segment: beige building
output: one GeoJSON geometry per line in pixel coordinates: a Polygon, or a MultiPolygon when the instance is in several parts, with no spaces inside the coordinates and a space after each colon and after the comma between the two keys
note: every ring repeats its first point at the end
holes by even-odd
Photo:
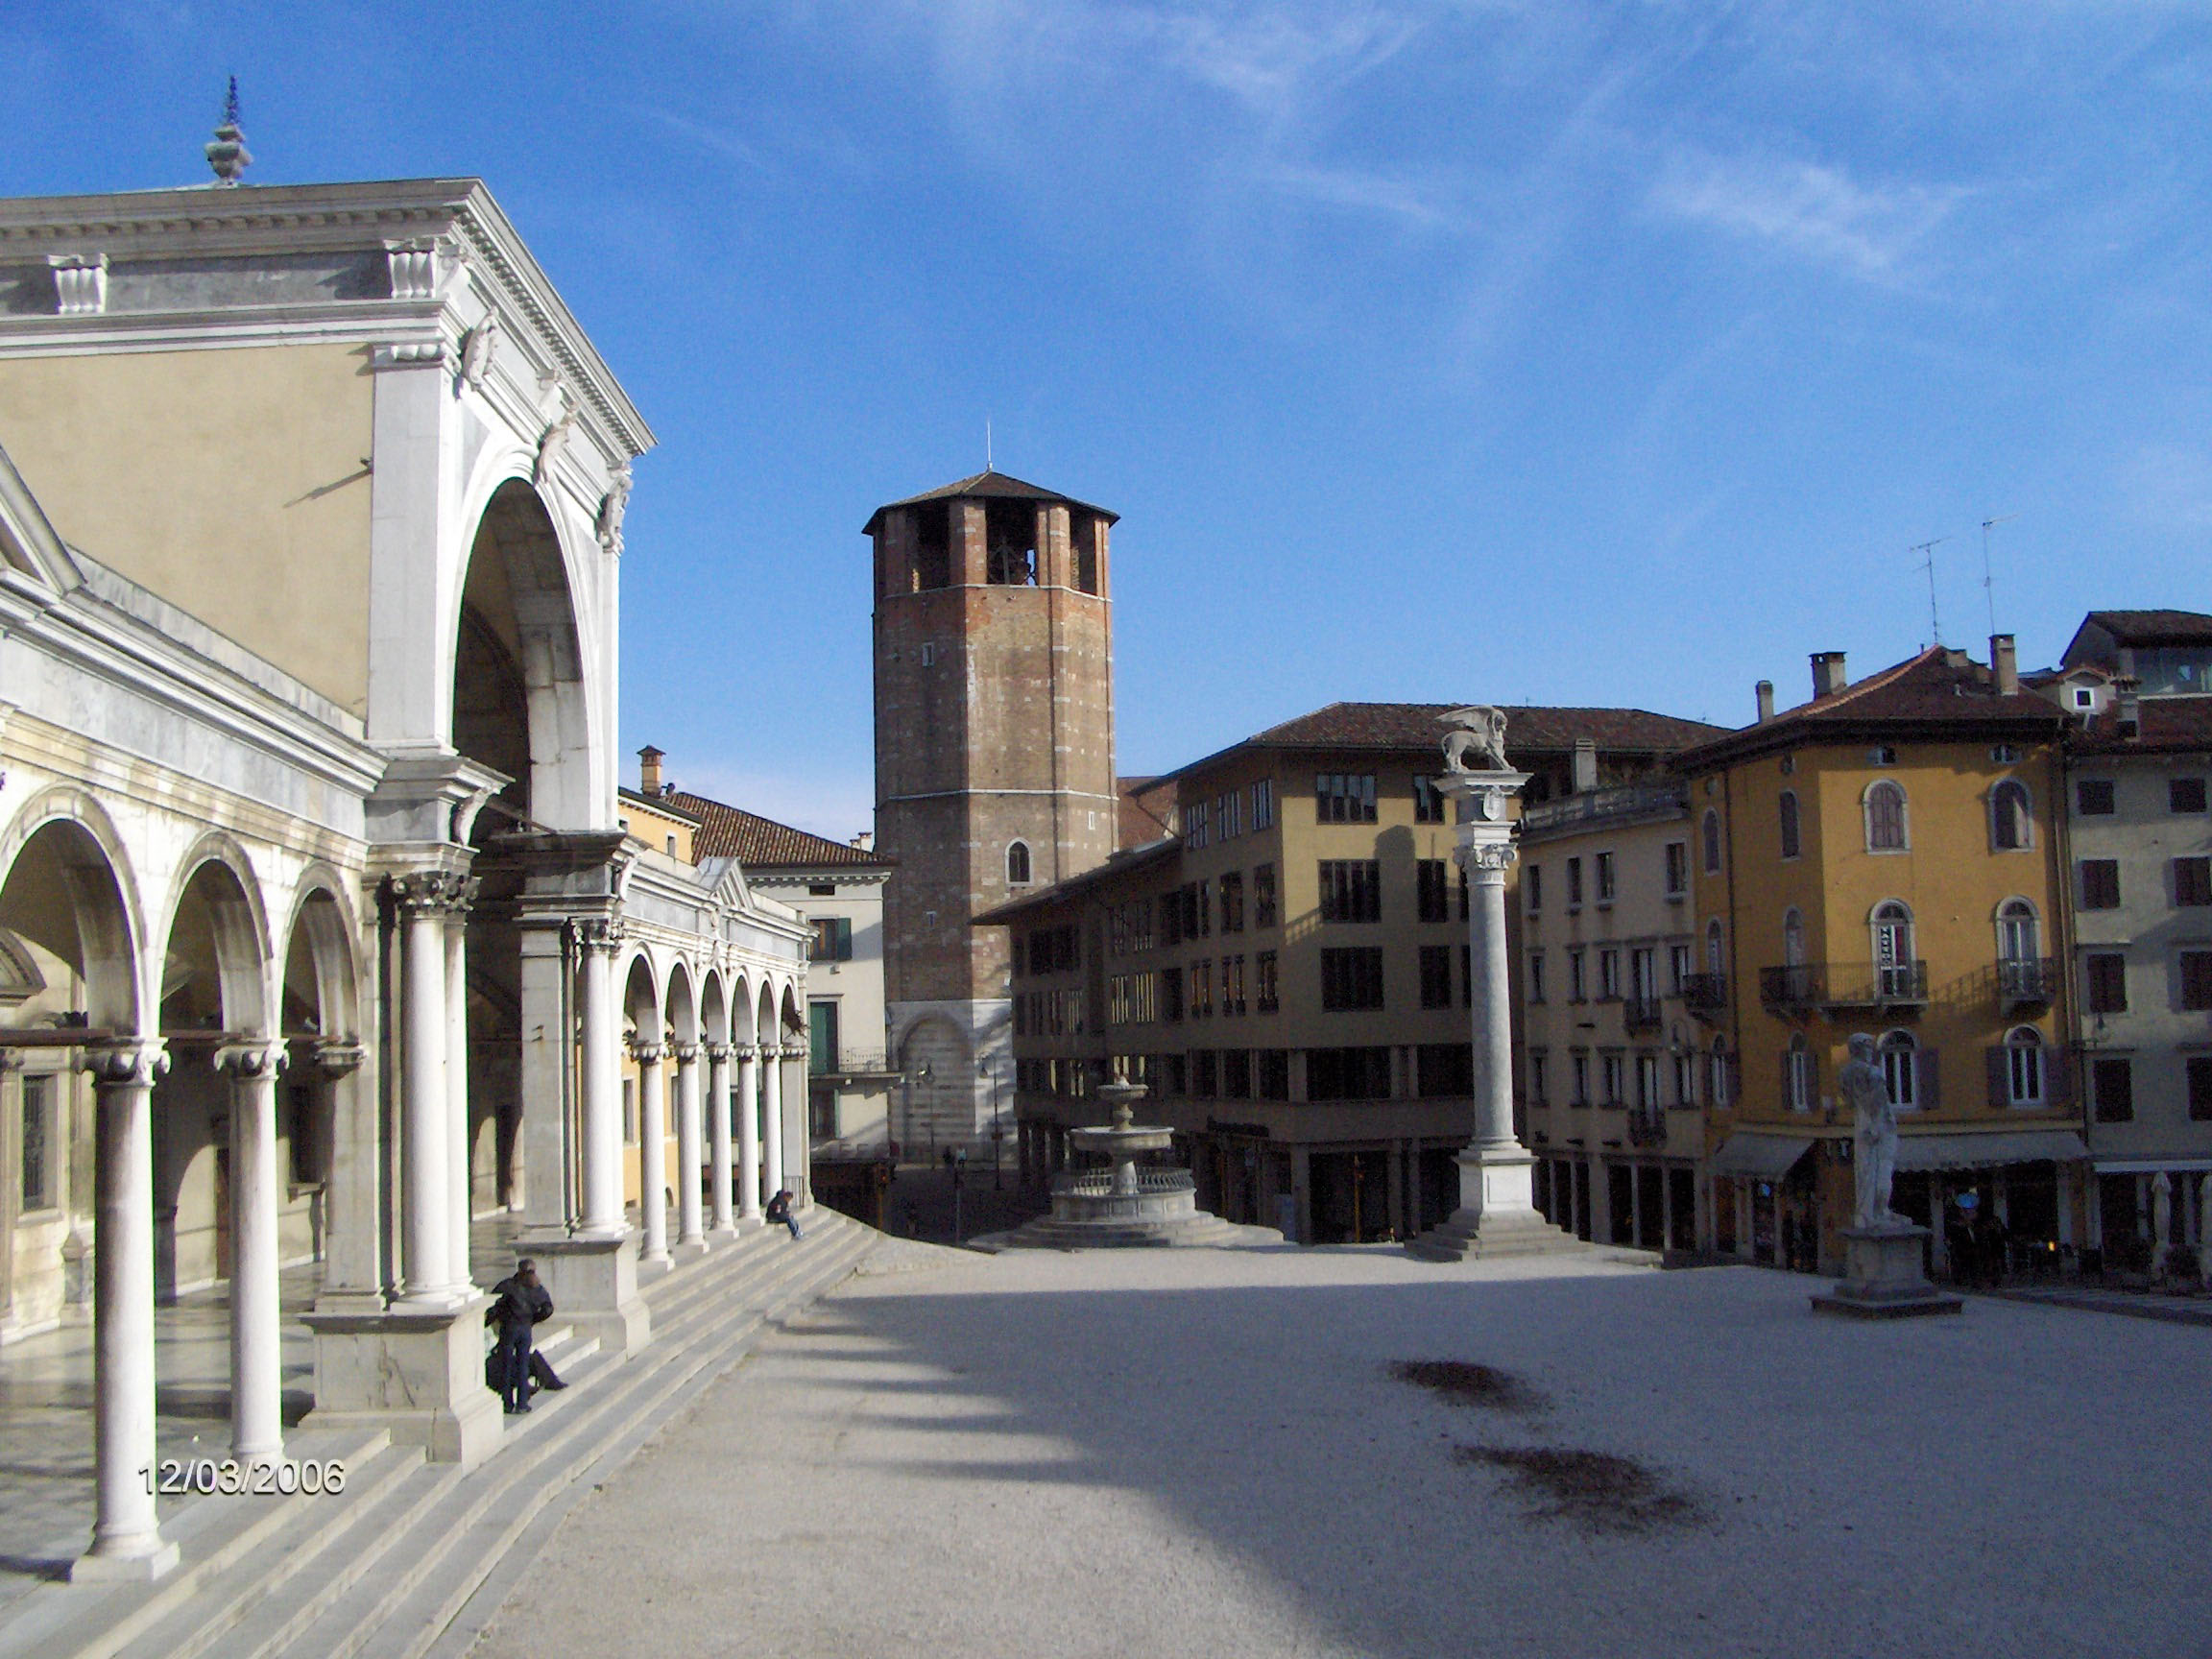
{"type": "Polygon", "coordinates": [[[1698,1214],[1706,1067],[1695,1011],[1702,990],[1695,958],[1686,786],[1665,779],[1575,793],[1528,807],[1522,813],[1518,867],[1525,1142],[1538,1157],[1537,1204],[1557,1224],[1594,1241],[1690,1251],[1706,1231],[1698,1214]]]}
{"type": "MultiPolygon", "coordinates": [[[[1147,783],[1148,798],[1172,788],[1176,833],[977,919],[1007,930],[1013,958],[1015,1097],[1022,1167],[1035,1181],[1066,1162],[1066,1129],[1104,1119],[1094,1092],[1103,1070],[1146,1081],[1154,1092],[1146,1114],[1172,1126],[1198,1182],[1200,1205],[1231,1220],[1278,1226],[1305,1242],[1407,1237],[1447,1217],[1458,1201],[1455,1151],[1467,1141],[1472,1115],[1466,911],[1446,800],[1433,789],[1446,705],[1333,704],[1147,783]]],[[[1671,752],[1713,729],[1640,710],[1509,708],[1507,748],[1536,802],[1649,776],[1671,752]]]]}
{"type": "Polygon", "coordinates": [[[2204,1186],[2212,1177],[2212,616],[2181,612],[2097,612],[2087,615],[2055,673],[2040,686],[2070,715],[2066,803],[2078,1024],[2092,1169],[2086,1238],[2110,1267],[2149,1267],[2163,1204],[2168,1243],[2202,1247],[2204,1186]]]}

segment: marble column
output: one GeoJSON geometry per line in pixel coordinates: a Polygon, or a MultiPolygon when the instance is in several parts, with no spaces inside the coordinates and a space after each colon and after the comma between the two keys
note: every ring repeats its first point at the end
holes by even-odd
{"type": "Polygon", "coordinates": [[[156,1356],[151,1097],[155,1081],[168,1070],[167,1055],[158,1040],[129,1040],[88,1047],[84,1054],[96,1093],[94,1374],[96,1516],[89,1551],[71,1566],[76,1580],[158,1577],[178,1563],[178,1548],[162,1538],[147,1474],[156,1462],[156,1356]]]}
{"type": "Polygon", "coordinates": [[[762,1181],[764,1193],[772,1196],[784,1186],[783,1161],[782,1083],[782,1054],[779,1045],[768,1043],[760,1046],[763,1080],[764,1142],[762,1148],[762,1181]]]}
{"type": "Polygon", "coordinates": [[[640,1189],[640,1216],[643,1238],[641,1262],[665,1263],[671,1261],[666,1233],[665,1176],[665,1121],[661,1075],[662,1045],[648,1040],[632,1043],[631,1052],[638,1067],[640,1189]]]}
{"type": "Polygon", "coordinates": [[[674,1048],[677,1070],[676,1088],[678,1157],[678,1246],[693,1250],[705,1248],[701,1197],[703,1164],[701,1049],[697,1044],[680,1042],[674,1048]]]}
{"type": "Polygon", "coordinates": [[[382,1307],[383,1271],[378,1206],[381,1162],[373,1098],[363,1098],[372,1093],[351,1081],[367,1060],[367,1048],[360,1043],[336,1039],[318,1042],[312,1049],[320,1120],[329,1128],[323,1170],[325,1215],[323,1276],[315,1306],[323,1308],[350,1304],[366,1309],[382,1307]]]}
{"type": "Polygon", "coordinates": [[[466,950],[467,915],[478,883],[469,878],[459,891],[445,920],[446,1073],[448,1124],[449,1282],[463,1293],[473,1291],[470,1247],[472,1216],[472,1150],[469,1109],[469,1063],[467,1007],[466,950]]]}
{"type": "MultiPolygon", "coordinates": [[[[1517,857],[1509,805],[1531,776],[1507,769],[1465,770],[1447,745],[1447,770],[1436,781],[1437,790],[1456,804],[1457,838],[1455,858],[1467,879],[1473,1074],[1470,1142],[1457,1158],[1460,1179],[1459,1206],[1445,1223],[1412,1241],[1410,1253],[1428,1260],[1460,1260],[1491,1253],[1531,1254],[1578,1249],[1571,1235],[1549,1224],[1533,1207],[1533,1156],[1514,1135],[1510,959],[1507,946],[1505,877],[1517,857]]],[[[1503,742],[1503,716],[1489,709],[1469,709],[1479,733],[1486,722],[1494,741],[1503,742]]]]}
{"type": "Polygon", "coordinates": [[[278,1076],[288,1058],[281,1040],[262,1039],[218,1048],[213,1065],[231,1078],[229,1198],[232,1263],[229,1283],[233,1458],[248,1467],[276,1461],[282,1454],[279,1201],[276,1149],[276,1099],[278,1076]]]}
{"type": "Polygon", "coordinates": [[[795,1209],[811,1205],[810,1106],[808,1080],[809,1048],[805,1044],[787,1044],[782,1050],[785,1067],[783,1089],[785,1121],[784,1185],[792,1190],[795,1209]]]}
{"type": "Polygon", "coordinates": [[[397,878],[393,884],[402,928],[401,1020],[402,1068],[401,1302],[416,1308],[448,1307],[458,1299],[460,1286],[453,1278],[450,1108],[447,1075],[446,917],[465,897],[466,878],[434,870],[397,878]]]}
{"type": "Polygon", "coordinates": [[[735,1105],[738,1132],[738,1166],[737,1186],[740,1220],[758,1221],[762,1215],[760,1127],[760,1092],[758,1047],[753,1045],[740,1045],[735,1051],[739,1061],[739,1078],[735,1105]]]}
{"type": "Polygon", "coordinates": [[[581,1071],[581,1232],[598,1238],[623,1237],[628,1233],[622,1197],[622,1116],[616,1020],[613,980],[613,958],[622,942],[621,923],[608,918],[588,918],[579,922],[582,1040],[581,1071]]]}
{"type": "Polygon", "coordinates": [[[729,1044],[709,1045],[709,1180],[712,1191],[711,1227],[715,1234],[726,1235],[733,1232],[731,1067],[733,1051],[729,1044]]]}

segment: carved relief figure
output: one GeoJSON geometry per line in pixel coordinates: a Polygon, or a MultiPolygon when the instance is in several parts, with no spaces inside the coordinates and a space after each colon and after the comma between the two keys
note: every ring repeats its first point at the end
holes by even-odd
{"type": "Polygon", "coordinates": [[[1442,742],[1447,771],[1455,773],[1511,770],[1504,752],[1505,714],[1500,709],[1489,706],[1471,706],[1452,710],[1439,718],[1443,724],[1457,729],[1448,732],[1442,742]]]}
{"type": "Polygon", "coordinates": [[[1848,1039],[1849,1058],[1838,1071],[1839,1092],[1853,1109],[1855,1119],[1855,1227],[1863,1230],[1883,1231],[1911,1226],[1910,1219],[1891,1211],[1889,1202],[1897,1153],[1897,1119],[1872,1035],[1855,1034],[1848,1039]]]}
{"type": "Polygon", "coordinates": [[[603,549],[612,554],[620,554],[623,544],[622,524],[633,485],[633,473],[629,463],[623,462],[612,474],[611,487],[602,499],[595,527],[597,539],[603,549]]]}

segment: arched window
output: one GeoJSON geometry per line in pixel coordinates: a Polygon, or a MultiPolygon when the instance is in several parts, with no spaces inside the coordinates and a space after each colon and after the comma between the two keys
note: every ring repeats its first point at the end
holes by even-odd
{"type": "Polygon", "coordinates": [[[1706,972],[1717,978],[1724,974],[1724,961],[1721,927],[1718,919],[1708,922],[1705,945],[1706,972]]]}
{"type": "Polygon", "coordinates": [[[1864,796],[1865,844],[1869,852],[1894,852],[1907,850],[1909,843],[1906,795],[1900,784],[1884,779],[1869,786],[1864,796]]]}
{"type": "Polygon", "coordinates": [[[1796,859],[1801,854],[1801,834],[1798,798],[1793,790],[1784,790],[1780,795],[1778,805],[1781,858],[1796,859]]]}
{"type": "Polygon", "coordinates": [[[1720,822],[1717,811],[1709,808],[1704,815],[1701,827],[1701,834],[1704,871],[1709,874],[1719,874],[1722,867],[1720,822]]]}
{"type": "Polygon", "coordinates": [[[1892,1030],[1880,1040],[1879,1050],[1890,1103],[1899,1110],[1912,1109],[1920,1103],[1920,1054],[1911,1033],[1903,1030],[1892,1030]]]}
{"type": "Polygon", "coordinates": [[[1878,995],[1885,999],[1910,998],[1916,994],[1918,968],[1914,955],[1913,925],[1911,910],[1899,901],[1887,901],[1877,905],[1872,916],[1872,947],[1878,995]]]}
{"type": "Polygon", "coordinates": [[[1783,925],[1784,964],[1791,968],[1804,966],[1806,959],[1806,944],[1804,919],[1799,909],[1792,907],[1786,912],[1783,925]]]}
{"type": "Polygon", "coordinates": [[[1729,1059],[1724,1039],[1716,1035],[1712,1043],[1709,1057],[1708,1098],[1715,1109],[1727,1110],[1732,1106],[1729,1059]]]}
{"type": "Polygon", "coordinates": [[[1030,849],[1024,841],[1015,840],[1008,846],[1006,854],[1006,878],[1009,885],[1026,885],[1032,880],[1030,849]]]}
{"type": "Polygon", "coordinates": [[[2046,1102],[2043,1035],[2033,1026],[2019,1026],[2008,1032],[2003,1050],[2005,1069],[2005,1101],[2013,1107],[2035,1107],[2046,1102]]]}
{"type": "Polygon", "coordinates": [[[2008,779],[1998,783],[1990,795],[1990,832],[1992,851],[2025,850],[2031,846],[2032,820],[2029,794],[2024,784],[2015,780],[2008,779]]]}
{"type": "Polygon", "coordinates": [[[1999,957],[2007,962],[2035,961],[2039,956],[2039,923],[2034,905],[2023,897],[2007,900],[2000,907],[1997,920],[1999,957]]]}
{"type": "Polygon", "coordinates": [[[1815,1058],[1804,1034],[1793,1034],[1784,1060],[1784,1085],[1786,1105],[1791,1111],[1807,1112],[1814,1106],[1817,1081],[1815,1058]]]}

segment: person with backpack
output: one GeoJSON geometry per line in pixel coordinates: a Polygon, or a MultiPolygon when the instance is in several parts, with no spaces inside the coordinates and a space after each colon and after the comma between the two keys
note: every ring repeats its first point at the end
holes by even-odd
{"type": "Polygon", "coordinates": [[[764,1210],[764,1218],[770,1222],[781,1222],[786,1225],[793,1239],[799,1239],[804,1236],[792,1211],[792,1192],[786,1189],[781,1190],[771,1198],[764,1210]]]}
{"type": "Polygon", "coordinates": [[[514,1274],[493,1287],[494,1302],[486,1314],[486,1325],[496,1327],[500,1343],[494,1352],[504,1410],[511,1415],[530,1412],[533,1326],[552,1316],[553,1303],[549,1293],[539,1282],[533,1260],[521,1258],[514,1274]]]}

